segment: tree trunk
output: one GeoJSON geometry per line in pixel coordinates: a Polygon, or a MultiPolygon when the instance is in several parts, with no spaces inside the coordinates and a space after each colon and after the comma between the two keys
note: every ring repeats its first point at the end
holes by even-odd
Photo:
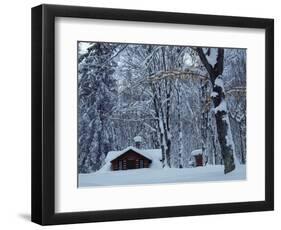
{"type": "Polygon", "coordinates": [[[217,127],[218,138],[221,148],[222,155],[224,163],[224,172],[225,174],[234,170],[235,169],[234,156],[234,152],[233,148],[232,143],[228,143],[229,139],[230,139],[229,134],[230,130],[230,126],[229,122],[228,115],[225,111],[217,111],[215,115],[217,127]]]}
{"type": "Polygon", "coordinates": [[[178,119],[177,123],[179,136],[178,155],[178,166],[179,168],[183,168],[183,134],[181,116],[181,110],[180,106],[181,104],[181,97],[180,93],[181,91],[180,84],[178,84],[176,88],[177,96],[177,107],[178,119]]]}
{"type": "Polygon", "coordinates": [[[223,72],[224,52],[224,48],[218,48],[217,53],[217,63],[213,66],[209,63],[205,53],[204,53],[202,48],[197,48],[198,54],[203,64],[209,73],[211,82],[213,87],[213,91],[212,100],[214,104],[215,110],[215,117],[217,129],[218,139],[220,144],[222,157],[224,162],[224,174],[229,173],[235,169],[234,152],[234,146],[232,138],[229,120],[227,108],[226,109],[225,95],[223,83],[221,76],[223,72]]]}
{"type": "Polygon", "coordinates": [[[212,127],[210,127],[210,136],[212,144],[211,159],[212,157],[211,162],[212,165],[217,164],[217,151],[215,139],[215,135],[213,131],[212,127]]]}
{"type": "Polygon", "coordinates": [[[240,142],[241,152],[241,163],[244,164],[246,163],[245,155],[244,151],[244,147],[243,138],[241,125],[239,122],[238,126],[239,125],[240,142]]]}
{"type": "MultiPolygon", "coordinates": [[[[162,102],[161,105],[163,116],[161,116],[165,119],[164,126],[164,131],[166,142],[166,159],[168,167],[171,167],[171,139],[170,120],[171,98],[171,94],[172,88],[171,83],[169,79],[165,79],[164,81],[165,83],[165,91],[164,89],[166,96],[166,110],[165,112],[163,106],[162,102]]],[[[166,59],[165,50],[163,46],[161,50],[162,50],[163,68],[165,72],[167,70],[166,59]]]]}
{"type": "Polygon", "coordinates": [[[202,146],[203,160],[204,166],[209,160],[209,151],[207,143],[208,137],[208,114],[209,112],[207,108],[207,95],[206,97],[207,91],[207,85],[206,81],[201,80],[201,98],[200,102],[201,106],[201,128],[202,146]]]}
{"type": "Polygon", "coordinates": [[[153,93],[153,101],[155,112],[155,116],[157,119],[157,125],[159,137],[159,141],[162,155],[162,167],[164,168],[166,165],[165,146],[166,146],[164,134],[163,121],[161,116],[160,118],[159,100],[157,94],[156,88],[154,84],[152,82],[150,86],[153,93]]]}

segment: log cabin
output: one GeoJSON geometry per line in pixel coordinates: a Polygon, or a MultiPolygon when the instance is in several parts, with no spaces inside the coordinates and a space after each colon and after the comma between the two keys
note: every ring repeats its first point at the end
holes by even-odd
{"type": "Polygon", "coordinates": [[[110,170],[114,171],[119,170],[139,169],[144,168],[158,168],[162,166],[161,160],[162,156],[161,153],[161,149],[139,149],[135,147],[130,146],[125,149],[120,151],[110,151],[107,155],[105,161],[107,164],[110,163],[110,170]]]}

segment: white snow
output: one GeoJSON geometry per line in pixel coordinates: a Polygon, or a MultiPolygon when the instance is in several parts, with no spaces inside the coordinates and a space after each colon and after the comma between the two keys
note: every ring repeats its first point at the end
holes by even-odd
{"type": "Polygon", "coordinates": [[[161,118],[159,124],[161,133],[165,134],[164,133],[164,127],[162,119],[161,118]]]}
{"type": "Polygon", "coordinates": [[[218,49],[216,48],[207,48],[203,48],[204,52],[209,64],[212,65],[213,68],[217,62],[217,57],[218,49]],[[208,49],[210,49],[210,55],[207,55],[207,53],[208,49]]]}
{"type": "Polygon", "coordinates": [[[225,100],[222,100],[220,104],[214,109],[214,112],[217,113],[219,111],[227,111],[227,106],[225,100]]]}
{"type": "Polygon", "coordinates": [[[172,136],[170,132],[168,130],[167,135],[168,139],[170,139],[171,141],[172,136]]]}
{"type": "Polygon", "coordinates": [[[224,81],[222,80],[222,76],[221,75],[217,77],[214,83],[215,83],[215,85],[220,87],[224,93],[224,81]]]}
{"type": "Polygon", "coordinates": [[[180,169],[178,168],[152,169],[148,168],[144,169],[124,170],[118,171],[108,171],[96,173],[84,174],[79,174],[79,187],[98,186],[125,185],[145,184],[164,183],[194,182],[222,181],[237,180],[246,180],[246,169],[245,165],[237,165],[235,170],[227,174],[224,174],[224,167],[221,165],[217,165],[215,166],[210,166],[191,168],[184,168],[180,169]]]}
{"type": "Polygon", "coordinates": [[[186,52],[183,57],[183,60],[184,66],[189,67],[193,65],[194,64],[192,58],[189,53],[186,52]]]}
{"type": "Polygon", "coordinates": [[[197,150],[193,150],[191,153],[191,156],[195,156],[201,154],[202,154],[202,149],[195,149],[197,150]]]}
{"type": "Polygon", "coordinates": [[[78,43],[79,47],[79,53],[82,54],[86,54],[88,52],[88,48],[92,45],[92,43],[86,42],[80,42],[78,43]]]}
{"type": "Polygon", "coordinates": [[[211,97],[214,98],[218,96],[218,93],[213,91],[211,94],[211,97]]]}
{"type": "Polygon", "coordinates": [[[183,138],[183,133],[181,132],[179,132],[179,137],[182,138],[183,138]]]}
{"type": "Polygon", "coordinates": [[[193,160],[189,160],[188,163],[190,166],[194,164],[194,161],[193,160]]]}
{"type": "Polygon", "coordinates": [[[133,138],[135,142],[141,142],[142,141],[142,137],[141,136],[137,136],[133,138]]]}

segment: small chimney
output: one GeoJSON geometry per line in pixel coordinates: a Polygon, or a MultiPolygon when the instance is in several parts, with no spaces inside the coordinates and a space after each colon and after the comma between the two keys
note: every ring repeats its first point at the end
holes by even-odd
{"type": "Polygon", "coordinates": [[[141,148],[142,137],[141,136],[137,136],[133,138],[135,143],[135,147],[137,148],[141,148]]]}

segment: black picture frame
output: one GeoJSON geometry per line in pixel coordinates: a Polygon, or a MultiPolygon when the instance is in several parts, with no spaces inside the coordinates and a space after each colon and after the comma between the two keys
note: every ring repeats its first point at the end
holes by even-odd
{"type": "Polygon", "coordinates": [[[91,222],[124,220],[150,218],[155,218],[217,214],[274,210],[274,204],[274,20],[270,19],[192,14],[118,9],[52,5],[42,5],[32,8],[32,203],[31,207],[32,221],[42,225],[65,224],[91,222]],[[126,209],[98,211],[55,213],[55,43],[55,17],[121,20],[130,21],[164,23],[184,24],[249,28],[256,28],[265,29],[265,116],[266,120],[265,135],[265,200],[233,203],[227,203],[147,208],[126,209]]]}

